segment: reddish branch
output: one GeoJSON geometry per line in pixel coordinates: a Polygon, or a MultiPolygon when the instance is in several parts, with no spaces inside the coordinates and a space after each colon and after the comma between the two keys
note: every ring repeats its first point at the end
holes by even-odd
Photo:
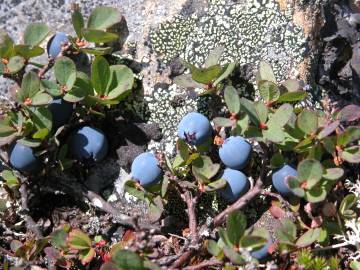
{"type": "Polygon", "coordinates": [[[241,209],[249,203],[249,202],[260,194],[262,190],[263,184],[263,182],[266,176],[266,166],[268,162],[268,153],[267,146],[263,144],[261,144],[263,151],[263,160],[260,175],[255,184],[253,188],[246,193],[245,195],[240,198],[233,204],[229,206],[215,217],[213,223],[215,227],[220,226],[224,221],[227,215],[236,210],[240,210],[241,209]]]}
{"type": "Polygon", "coordinates": [[[186,267],[184,270],[198,270],[203,269],[209,267],[219,266],[223,265],[223,262],[215,258],[213,258],[209,260],[206,260],[196,265],[186,267]]]}
{"type": "Polygon", "coordinates": [[[44,76],[53,66],[55,62],[55,59],[49,59],[49,62],[42,68],[38,71],[38,75],[40,79],[41,77],[41,79],[45,77],[44,76]]]}

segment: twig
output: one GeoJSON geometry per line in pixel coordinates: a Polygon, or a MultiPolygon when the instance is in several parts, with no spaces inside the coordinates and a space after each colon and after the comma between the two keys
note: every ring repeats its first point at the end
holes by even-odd
{"type": "Polygon", "coordinates": [[[21,196],[21,206],[23,211],[25,211],[24,218],[25,216],[26,227],[35,234],[37,238],[42,238],[43,236],[38,224],[36,223],[28,213],[29,212],[28,205],[28,194],[27,185],[26,183],[22,183],[19,189],[21,196]]]}
{"type": "Polygon", "coordinates": [[[266,145],[262,145],[262,147],[264,154],[261,170],[260,175],[255,184],[253,188],[250,190],[243,196],[236,201],[236,202],[229,206],[215,217],[213,221],[214,226],[216,227],[221,225],[224,221],[227,215],[236,210],[242,209],[245,206],[253,199],[261,193],[263,185],[263,182],[266,176],[266,165],[268,161],[268,152],[267,147],[266,145]]]}
{"type": "Polygon", "coordinates": [[[55,59],[50,58],[48,63],[41,68],[38,72],[38,74],[39,78],[43,78],[46,73],[47,72],[52,68],[55,62],[55,59]]]}
{"type": "Polygon", "coordinates": [[[194,252],[194,250],[190,250],[186,252],[181,255],[173,264],[170,268],[171,269],[176,269],[182,267],[182,265],[186,263],[190,258],[194,252]]]}
{"type": "Polygon", "coordinates": [[[338,243],[340,244],[335,244],[330,246],[318,248],[316,248],[309,251],[313,252],[317,252],[329,250],[334,249],[336,249],[350,245],[349,243],[338,243]]]}
{"type": "Polygon", "coordinates": [[[207,267],[215,266],[219,266],[223,265],[223,262],[215,258],[213,258],[209,260],[206,260],[196,265],[186,267],[184,270],[198,270],[203,269],[207,267]]]}
{"type": "Polygon", "coordinates": [[[83,192],[84,197],[88,198],[92,205],[104,211],[105,212],[110,214],[118,218],[120,221],[119,223],[123,225],[129,225],[127,226],[137,227],[137,224],[136,217],[131,217],[124,214],[118,213],[120,212],[109,203],[105,201],[102,197],[94,192],[88,190],[83,192]]]}

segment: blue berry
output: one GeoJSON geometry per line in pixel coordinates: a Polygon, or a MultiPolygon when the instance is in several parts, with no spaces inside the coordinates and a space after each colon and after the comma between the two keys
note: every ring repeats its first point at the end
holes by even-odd
{"type": "Polygon", "coordinates": [[[185,141],[190,144],[195,145],[199,145],[205,142],[212,134],[212,127],[208,119],[203,115],[199,113],[195,112],[190,112],[182,118],[178,126],[178,136],[185,141]]]}
{"type": "Polygon", "coordinates": [[[250,144],[243,138],[239,136],[232,136],[227,138],[221,146],[219,150],[219,155],[221,160],[227,167],[238,170],[244,168],[250,157],[252,148],[250,144]]]}
{"type": "Polygon", "coordinates": [[[100,161],[107,155],[108,149],[108,141],[106,137],[102,131],[92,127],[87,126],[83,126],[74,132],[73,133],[70,138],[69,145],[70,152],[78,159],[82,161],[96,161],[94,162],[100,161]]]}
{"type": "Polygon", "coordinates": [[[51,58],[55,58],[60,54],[62,45],[69,42],[69,41],[66,34],[62,32],[57,32],[56,34],[51,37],[47,45],[47,50],[48,54],[51,58]]]}
{"type": "Polygon", "coordinates": [[[292,176],[297,177],[298,175],[297,171],[295,169],[288,165],[284,165],[281,169],[272,174],[272,181],[273,185],[278,192],[283,196],[288,196],[292,194],[293,194],[288,185],[287,181],[288,176],[292,176]]]}
{"type": "Polygon", "coordinates": [[[249,190],[250,186],[249,182],[246,176],[240,171],[228,168],[226,168],[223,173],[223,175],[219,178],[226,180],[227,182],[227,186],[222,189],[218,191],[221,196],[230,203],[235,201],[243,195],[249,190]]]}
{"type": "Polygon", "coordinates": [[[73,104],[64,100],[61,98],[55,98],[48,106],[48,108],[52,115],[53,125],[53,127],[55,130],[64,125],[68,122],[72,114],[73,110],[73,104]]]}
{"type": "Polygon", "coordinates": [[[267,258],[270,254],[269,252],[269,248],[272,244],[272,241],[270,237],[268,241],[262,248],[261,248],[255,251],[251,252],[251,256],[255,258],[260,261],[262,261],[267,258]]]}
{"type": "Polygon", "coordinates": [[[38,171],[41,167],[41,163],[40,162],[34,154],[34,152],[32,148],[24,145],[20,143],[14,143],[10,148],[9,154],[10,158],[10,163],[13,167],[22,172],[34,172],[38,171]]]}
{"type": "Polygon", "coordinates": [[[146,152],[139,155],[135,158],[132,164],[131,169],[132,178],[137,181],[139,181],[142,186],[147,186],[155,184],[160,181],[160,177],[162,173],[161,169],[158,165],[158,161],[156,157],[151,153],[150,152],[146,152]]]}

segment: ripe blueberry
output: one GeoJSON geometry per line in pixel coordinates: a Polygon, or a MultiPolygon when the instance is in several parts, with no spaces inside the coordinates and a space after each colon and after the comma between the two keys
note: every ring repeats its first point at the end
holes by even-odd
{"type": "Polygon", "coordinates": [[[227,167],[238,170],[243,168],[246,164],[249,159],[252,149],[250,144],[243,138],[239,136],[232,136],[227,138],[221,146],[219,150],[219,155],[221,160],[227,167]]]}
{"type": "Polygon", "coordinates": [[[246,176],[240,171],[228,168],[226,168],[223,173],[223,174],[220,179],[223,179],[227,181],[227,186],[222,189],[219,190],[219,194],[226,200],[231,203],[235,201],[243,195],[249,190],[250,186],[249,182],[246,176]]]}
{"type": "Polygon", "coordinates": [[[297,171],[295,169],[288,165],[284,165],[281,169],[272,174],[272,181],[273,185],[278,192],[285,197],[290,195],[293,194],[288,185],[288,179],[287,181],[288,176],[292,176],[297,177],[298,175],[297,171]]]}
{"type": "Polygon", "coordinates": [[[185,141],[190,144],[194,145],[198,145],[204,143],[212,134],[212,128],[210,123],[208,119],[203,115],[199,113],[195,112],[190,112],[182,118],[178,126],[178,136],[185,141]]]}
{"type": "Polygon", "coordinates": [[[68,122],[72,114],[73,110],[73,104],[64,100],[61,98],[57,98],[52,101],[48,106],[48,108],[52,115],[53,125],[53,127],[55,130],[62,126],[68,122]]]}
{"type": "Polygon", "coordinates": [[[39,170],[41,166],[40,162],[34,154],[34,153],[33,149],[20,143],[14,143],[10,148],[9,153],[10,159],[10,163],[13,167],[22,172],[35,172],[39,170]]]}
{"type": "Polygon", "coordinates": [[[96,161],[94,162],[101,161],[105,157],[108,151],[108,142],[106,137],[102,131],[92,127],[87,126],[83,126],[74,132],[73,133],[70,138],[69,145],[70,152],[78,159],[82,161],[96,161]]]}
{"type": "Polygon", "coordinates": [[[251,256],[255,258],[260,261],[264,260],[265,259],[270,255],[269,251],[269,247],[272,245],[272,241],[270,237],[268,241],[264,246],[259,249],[252,252],[251,251],[251,256]]]}
{"type": "Polygon", "coordinates": [[[47,46],[47,50],[49,57],[54,58],[55,58],[60,54],[62,45],[69,42],[69,41],[66,34],[62,32],[57,32],[56,34],[52,36],[48,42],[47,46]]]}
{"type": "Polygon", "coordinates": [[[142,186],[148,186],[157,183],[160,179],[161,173],[162,173],[161,169],[158,165],[158,161],[156,157],[151,153],[150,152],[146,152],[139,155],[135,158],[132,164],[131,169],[131,173],[134,180],[139,181],[142,186]]]}

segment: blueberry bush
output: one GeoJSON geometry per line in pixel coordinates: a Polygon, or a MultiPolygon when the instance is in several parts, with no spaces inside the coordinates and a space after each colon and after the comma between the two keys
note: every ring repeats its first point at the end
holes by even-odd
{"type": "MultiPolygon", "coordinates": [[[[53,33],[44,23],[29,24],[23,36],[23,44],[16,44],[3,29],[0,33],[0,74],[14,83],[12,106],[1,115],[0,124],[1,159],[5,165],[1,169],[2,183],[6,194],[1,194],[1,204],[21,205],[22,212],[14,225],[9,226],[9,231],[15,231],[24,223],[26,236],[21,233],[13,233],[13,239],[6,243],[0,242],[0,256],[4,269],[59,269],[92,269],[111,270],[158,269],[278,269],[360,269],[359,175],[360,151],[359,105],[351,105],[338,108],[323,101],[322,108],[315,109],[303,101],[309,97],[301,82],[293,79],[278,82],[269,64],[261,61],[256,76],[254,99],[244,98],[232,84],[229,78],[237,67],[236,63],[218,64],[224,48],[220,46],[211,52],[203,66],[199,67],[183,61],[187,73],[174,78],[174,83],[187,89],[201,88],[201,94],[219,98],[224,109],[212,119],[198,112],[190,112],[178,123],[176,153],[172,155],[162,151],[141,153],[132,161],[129,180],[125,182],[125,193],[136,198],[147,206],[148,215],[145,220],[136,215],[124,213],[98,194],[80,185],[83,196],[102,213],[113,216],[123,232],[119,241],[110,236],[89,232],[82,228],[64,221],[60,227],[49,226],[44,232],[38,225],[38,220],[29,214],[29,187],[40,178],[49,177],[49,172],[55,170],[86,174],[88,169],[99,164],[112,150],[110,137],[101,129],[103,121],[124,104],[129,96],[135,95],[138,82],[134,71],[126,64],[114,63],[112,53],[122,46],[117,27],[124,19],[116,9],[109,7],[94,8],[86,22],[78,6],[74,5],[71,18],[76,37],[61,32],[53,33]],[[278,225],[271,229],[257,221],[263,212],[269,213],[278,225]],[[43,42],[47,41],[48,64],[35,63],[36,57],[45,53],[43,42]],[[85,58],[91,68],[84,70],[78,63],[85,58]],[[174,214],[179,219],[178,224],[169,222],[174,214]]],[[[6,219],[6,207],[0,205],[1,219],[6,219]]]]}

